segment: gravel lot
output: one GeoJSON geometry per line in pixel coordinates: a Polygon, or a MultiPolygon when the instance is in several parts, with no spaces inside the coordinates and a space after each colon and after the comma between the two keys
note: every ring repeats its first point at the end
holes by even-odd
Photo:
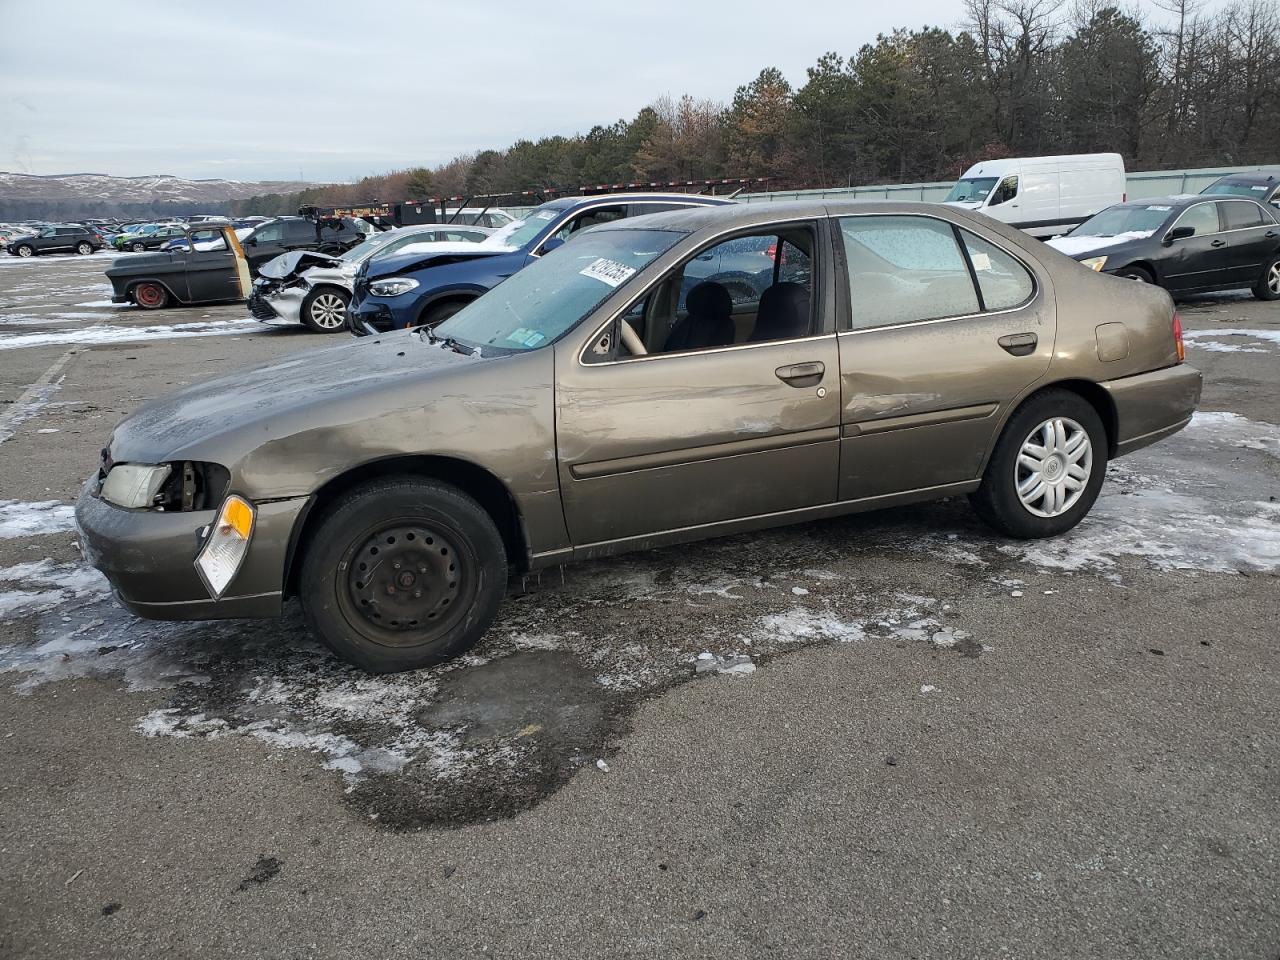
{"type": "Polygon", "coordinates": [[[143,312],[110,306],[104,256],[0,260],[0,513],[0,957],[765,957],[1270,958],[1280,951],[1280,309],[1235,295],[1183,303],[1191,361],[1207,373],[1202,415],[1173,440],[1117,462],[1092,517],[1054,542],[1016,544],[992,537],[958,500],[600,561],[514,582],[493,633],[464,661],[415,674],[373,679],[332,661],[306,637],[296,608],[278,622],[178,625],[132,620],[78,560],[68,507],[116,421],[146,399],[206,376],[336,341],[299,331],[263,329],[238,305],[143,312]]]}

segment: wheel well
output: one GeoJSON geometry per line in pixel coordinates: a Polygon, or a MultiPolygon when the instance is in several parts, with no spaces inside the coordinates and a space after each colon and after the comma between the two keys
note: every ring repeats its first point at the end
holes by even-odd
{"type": "Polygon", "coordinates": [[[468,293],[458,293],[445,295],[431,301],[423,307],[418,317],[419,325],[423,324],[427,315],[433,310],[440,306],[455,303],[466,304],[478,298],[478,294],[468,293]]]}
{"type": "Polygon", "coordinates": [[[451,484],[475,499],[491,518],[501,535],[510,565],[522,570],[527,566],[527,550],[520,514],[514,499],[502,481],[486,470],[464,460],[438,456],[403,456],[386,458],[365,463],[329,481],[316,492],[302,517],[292,539],[287,557],[285,583],[287,595],[296,595],[302,556],[308,540],[318,527],[327,506],[352,489],[373,480],[391,476],[404,476],[435,479],[451,484]]]}
{"type": "Polygon", "coordinates": [[[1125,267],[1120,269],[1138,268],[1145,272],[1155,281],[1159,282],[1159,275],[1150,262],[1139,260],[1125,265],[1125,267]]]}
{"type": "Polygon", "coordinates": [[[144,283],[154,283],[164,288],[169,297],[177,303],[178,299],[172,288],[164,281],[157,278],[142,277],[130,281],[126,289],[126,294],[130,295],[136,287],[144,283]]]}
{"type": "Polygon", "coordinates": [[[1114,457],[1117,449],[1119,428],[1117,411],[1113,399],[1107,390],[1096,383],[1086,380],[1065,380],[1047,384],[1025,399],[1024,403],[1048,389],[1064,389],[1079,395],[1093,406],[1103,424],[1107,437],[1108,458],[1114,457]]]}

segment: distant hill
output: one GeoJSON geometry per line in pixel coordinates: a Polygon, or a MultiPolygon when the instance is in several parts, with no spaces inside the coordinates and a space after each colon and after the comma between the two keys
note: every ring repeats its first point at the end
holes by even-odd
{"type": "Polygon", "coordinates": [[[301,181],[259,181],[249,182],[218,179],[195,180],[166,175],[122,177],[88,173],[46,175],[0,172],[0,219],[64,219],[111,215],[154,216],[226,212],[229,201],[267,194],[292,194],[320,185],[301,181]]]}

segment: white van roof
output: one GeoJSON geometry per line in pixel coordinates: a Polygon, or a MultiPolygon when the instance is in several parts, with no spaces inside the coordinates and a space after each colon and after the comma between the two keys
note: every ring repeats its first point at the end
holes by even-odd
{"type": "Polygon", "coordinates": [[[1064,168],[1116,168],[1123,170],[1123,159],[1119,153],[1093,153],[1095,154],[1064,155],[997,159],[982,161],[972,166],[962,175],[962,179],[984,176],[989,177],[999,177],[1009,173],[1034,170],[1055,170],[1064,168]]]}

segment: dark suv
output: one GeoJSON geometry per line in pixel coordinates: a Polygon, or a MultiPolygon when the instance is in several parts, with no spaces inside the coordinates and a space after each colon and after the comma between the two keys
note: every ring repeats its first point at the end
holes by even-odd
{"type": "Polygon", "coordinates": [[[361,229],[362,224],[350,217],[314,219],[301,217],[281,217],[259,225],[240,240],[252,272],[256,273],[261,265],[286,252],[301,250],[316,251],[337,257],[362,240],[370,228],[361,229]]]}
{"type": "Polygon", "coordinates": [[[102,249],[105,245],[103,238],[96,230],[80,226],[69,226],[55,225],[42,228],[32,234],[17,236],[10,241],[6,249],[10,254],[21,257],[29,257],[44,253],[63,252],[73,252],[86,255],[102,249]]]}

